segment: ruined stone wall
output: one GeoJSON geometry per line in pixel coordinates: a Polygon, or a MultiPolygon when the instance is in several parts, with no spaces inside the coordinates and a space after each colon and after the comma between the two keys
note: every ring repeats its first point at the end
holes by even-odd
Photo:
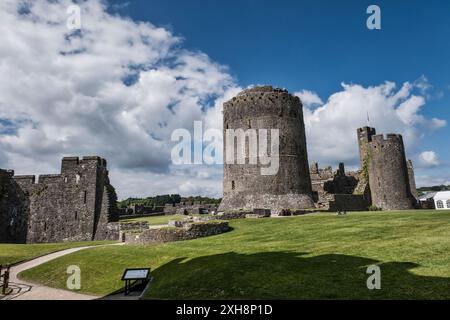
{"type": "Polygon", "coordinates": [[[164,211],[164,207],[149,207],[139,204],[132,204],[128,206],[126,210],[127,212],[127,214],[134,215],[145,215],[153,213],[161,213],[164,211]]]}
{"type": "Polygon", "coordinates": [[[363,210],[367,209],[369,200],[370,198],[363,194],[359,195],[354,195],[356,187],[357,187],[360,179],[360,172],[346,172],[344,164],[340,162],[338,170],[334,172],[330,166],[321,170],[316,162],[310,168],[313,190],[315,197],[315,204],[317,209],[331,211],[341,210],[352,211],[363,210]]]}
{"type": "Polygon", "coordinates": [[[77,158],[64,158],[62,162],[61,174],[57,175],[41,175],[38,180],[38,183],[32,186],[33,190],[30,194],[31,209],[30,220],[30,229],[28,233],[27,242],[37,243],[48,242],[73,241],[81,241],[92,240],[94,235],[95,216],[98,209],[97,204],[98,199],[97,188],[97,183],[99,164],[95,158],[91,160],[87,158],[81,161],[77,158]]]}
{"type": "Polygon", "coordinates": [[[336,194],[332,196],[332,200],[329,203],[329,211],[366,211],[370,204],[367,199],[363,195],[343,194],[336,194]]]}
{"type": "Polygon", "coordinates": [[[182,227],[165,227],[157,229],[151,229],[145,230],[141,233],[137,234],[129,233],[125,233],[125,242],[131,244],[152,244],[195,239],[201,237],[211,236],[223,233],[229,230],[229,226],[228,221],[209,221],[205,222],[187,223],[182,227]]]}
{"type": "Polygon", "coordinates": [[[106,168],[106,161],[104,166],[100,167],[99,170],[97,186],[97,201],[100,201],[99,206],[97,209],[94,228],[94,240],[114,240],[118,239],[118,234],[116,234],[117,230],[111,224],[119,220],[119,215],[117,205],[117,195],[115,189],[110,183],[108,172],[106,168]]]}
{"type": "Polygon", "coordinates": [[[201,203],[181,202],[182,203],[170,204],[166,204],[163,209],[164,214],[168,215],[175,214],[210,214],[217,211],[218,206],[214,204],[201,203]]]}
{"type": "Polygon", "coordinates": [[[13,178],[14,172],[2,170],[0,168],[0,243],[24,243],[26,240],[26,236],[28,227],[29,205],[29,201],[26,194],[13,178]]]}
{"type": "MultiPolygon", "coordinates": [[[[280,142],[279,155],[279,169],[277,175],[261,175],[261,162],[255,164],[249,164],[248,139],[247,143],[245,164],[224,164],[224,196],[218,211],[260,208],[267,208],[276,212],[284,208],[308,208],[313,207],[311,184],[309,173],[305,131],[302,108],[299,98],[291,95],[285,90],[265,86],[245,90],[232,99],[224,104],[223,118],[224,134],[224,157],[226,153],[227,138],[226,129],[257,129],[258,140],[260,136],[258,129],[279,129],[280,142]]],[[[270,138],[268,144],[270,147],[270,138]]]]}
{"type": "Polygon", "coordinates": [[[330,192],[336,194],[353,194],[356,187],[359,181],[360,177],[357,172],[351,172],[347,173],[345,172],[344,163],[340,163],[339,168],[333,178],[332,188],[329,188],[330,192]]]}
{"type": "Polygon", "coordinates": [[[352,194],[357,186],[359,178],[357,174],[351,172],[347,174],[343,163],[339,163],[339,169],[334,172],[331,167],[328,167],[323,169],[319,169],[317,163],[314,163],[310,169],[310,173],[312,185],[312,190],[320,195],[325,193],[340,194],[352,194]]]}
{"type": "MultiPolygon", "coordinates": [[[[62,160],[61,174],[53,175],[42,175],[37,179],[33,176],[12,176],[12,181],[25,196],[22,202],[26,208],[21,215],[27,226],[24,239],[15,242],[39,243],[70,241],[84,241],[111,238],[111,228],[106,227],[108,223],[117,220],[116,205],[117,198],[114,189],[110,184],[105,160],[98,157],[85,157],[81,160],[77,157],[69,157],[62,160]]],[[[9,191],[17,193],[11,186],[9,191]]],[[[0,227],[5,224],[1,222],[0,227]]]]}
{"type": "Polygon", "coordinates": [[[146,221],[135,221],[133,222],[121,222],[120,225],[120,229],[121,231],[140,230],[149,229],[150,224],[146,221]]]}
{"type": "Polygon", "coordinates": [[[360,172],[358,183],[354,191],[354,194],[359,195],[364,195],[371,203],[371,194],[369,180],[369,173],[368,169],[369,165],[370,149],[370,145],[372,141],[372,137],[377,134],[375,128],[367,127],[359,128],[357,130],[357,135],[359,150],[360,160],[360,164],[361,174],[360,172]]]}
{"type": "Polygon", "coordinates": [[[366,126],[367,127],[359,128],[357,130],[357,134],[359,150],[360,158],[360,167],[363,168],[364,166],[364,162],[370,149],[370,144],[372,141],[372,137],[376,134],[376,130],[377,129],[366,126]]]}
{"type": "Polygon", "coordinates": [[[121,240],[120,237],[121,236],[120,223],[118,222],[108,222],[105,226],[100,238],[98,232],[96,235],[96,240],[107,240],[114,241],[121,240]]]}
{"type": "Polygon", "coordinates": [[[418,198],[418,194],[416,186],[414,170],[413,164],[411,160],[407,160],[408,176],[411,193],[416,199],[418,198]]]}
{"type": "Polygon", "coordinates": [[[369,181],[371,193],[372,204],[385,210],[413,209],[415,205],[415,200],[411,193],[404,146],[402,136],[398,134],[388,134],[386,139],[381,135],[373,136],[369,151],[369,181]]]}
{"type": "Polygon", "coordinates": [[[312,187],[312,191],[318,193],[324,193],[326,188],[325,183],[334,179],[334,174],[331,167],[320,169],[317,162],[316,162],[311,165],[310,170],[310,175],[312,187]]]}
{"type": "Polygon", "coordinates": [[[215,219],[222,220],[242,219],[246,217],[247,214],[252,214],[253,212],[253,210],[246,210],[242,211],[230,211],[224,212],[214,216],[215,219]]]}

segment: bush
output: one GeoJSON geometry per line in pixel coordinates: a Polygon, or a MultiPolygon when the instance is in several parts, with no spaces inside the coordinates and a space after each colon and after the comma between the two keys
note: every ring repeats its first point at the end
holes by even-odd
{"type": "Polygon", "coordinates": [[[369,211],[382,211],[382,208],[380,208],[374,205],[370,205],[368,208],[369,211]]]}

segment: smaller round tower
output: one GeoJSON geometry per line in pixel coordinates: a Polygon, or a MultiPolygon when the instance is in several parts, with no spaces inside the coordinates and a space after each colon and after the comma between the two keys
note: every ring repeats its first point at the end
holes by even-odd
{"type": "Polygon", "coordinates": [[[372,136],[372,141],[368,145],[368,171],[372,202],[376,206],[385,210],[393,210],[412,209],[415,205],[415,200],[411,192],[409,182],[409,178],[404,146],[402,136],[398,134],[388,134],[386,139],[381,135],[372,136]]]}

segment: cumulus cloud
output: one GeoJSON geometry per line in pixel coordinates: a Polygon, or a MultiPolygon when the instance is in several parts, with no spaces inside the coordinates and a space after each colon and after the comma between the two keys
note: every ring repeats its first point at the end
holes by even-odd
{"type": "Polygon", "coordinates": [[[320,105],[323,105],[323,102],[319,96],[315,93],[311,91],[307,90],[302,90],[302,91],[294,93],[294,95],[297,95],[301,100],[304,106],[308,107],[312,107],[320,105]]]}
{"type": "Polygon", "coordinates": [[[14,168],[19,173],[33,173],[37,170],[57,170],[60,158],[65,155],[87,155],[96,154],[107,158],[120,196],[125,197],[139,190],[140,196],[177,189],[185,194],[199,192],[198,185],[212,187],[204,194],[219,194],[222,186],[215,180],[216,187],[212,188],[213,175],[193,176],[192,185],[185,184],[186,175],[168,180],[173,174],[170,158],[170,135],[175,128],[192,129],[194,120],[219,121],[220,109],[219,102],[236,90],[236,86],[226,67],[213,62],[206,54],[184,50],[180,39],[167,30],[145,22],[136,22],[116,14],[109,14],[107,2],[99,0],[79,2],[81,9],[81,29],[73,31],[67,28],[67,8],[74,3],[68,0],[54,1],[39,0],[35,1],[4,0],[0,4],[2,44],[0,48],[0,143],[0,167],[14,168]],[[136,179],[140,172],[145,172],[146,180],[136,179]],[[168,188],[159,188],[162,181],[166,181],[168,188]],[[132,183],[140,186],[127,192],[132,183]]]}
{"type": "Polygon", "coordinates": [[[310,161],[319,161],[324,164],[334,165],[338,162],[342,161],[354,167],[358,166],[358,155],[356,129],[363,126],[368,125],[376,128],[379,133],[399,133],[403,136],[408,155],[414,155],[422,137],[428,132],[441,128],[447,124],[445,120],[435,118],[431,119],[426,118],[422,113],[426,100],[424,96],[425,85],[422,81],[413,83],[405,82],[399,89],[394,82],[386,82],[379,85],[366,87],[356,84],[342,84],[342,90],[331,95],[326,103],[322,106],[314,109],[308,106],[304,107],[304,114],[309,156],[310,161]]]}
{"type": "MultiPolygon", "coordinates": [[[[73,2],[69,0],[45,0],[27,1],[5,0],[0,2],[0,33],[2,37],[0,54],[0,167],[14,169],[19,174],[46,173],[58,172],[62,155],[99,155],[108,159],[113,184],[117,187],[120,198],[177,192],[183,195],[196,195],[222,196],[222,170],[220,166],[195,165],[182,167],[171,165],[170,152],[173,145],[170,138],[174,129],[181,128],[192,130],[194,121],[203,120],[205,130],[212,128],[222,130],[222,104],[241,90],[225,66],[215,63],[204,53],[185,50],[182,41],[168,30],[145,22],[137,22],[109,11],[108,3],[102,0],[78,1],[81,8],[81,30],[70,31],[67,27],[67,9],[73,2]]],[[[331,95],[325,103],[316,93],[305,89],[296,93],[303,101],[309,156],[310,160],[319,161],[323,164],[334,164],[339,161],[356,165],[358,160],[356,129],[366,124],[368,114],[371,126],[375,126],[379,132],[402,132],[408,150],[412,151],[426,132],[446,126],[445,120],[435,118],[427,119],[421,112],[426,103],[427,81],[424,77],[412,83],[404,83],[399,89],[392,81],[369,87],[352,84],[342,84],[342,90],[331,95]]]]}
{"type": "Polygon", "coordinates": [[[421,165],[427,167],[434,167],[438,165],[439,165],[438,157],[435,151],[424,151],[419,154],[419,160],[421,165]]]}
{"type": "Polygon", "coordinates": [[[415,176],[417,187],[425,187],[443,185],[450,185],[450,176],[448,175],[442,175],[436,174],[432,175],[426,174],[420,174],[415,176]]]}

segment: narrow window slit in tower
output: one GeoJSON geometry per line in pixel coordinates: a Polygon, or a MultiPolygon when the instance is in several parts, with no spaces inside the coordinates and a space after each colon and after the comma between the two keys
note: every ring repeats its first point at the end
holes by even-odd
{"type": "Polygon", "coordinates": [[[88,203],[87,202],[87,191],[84,191],[84,204],[88,203]]]}
{"type": "Polygon", "coordinates": [[[235,181],[232,181],[232,190],[235,190],[235,181]]]}

